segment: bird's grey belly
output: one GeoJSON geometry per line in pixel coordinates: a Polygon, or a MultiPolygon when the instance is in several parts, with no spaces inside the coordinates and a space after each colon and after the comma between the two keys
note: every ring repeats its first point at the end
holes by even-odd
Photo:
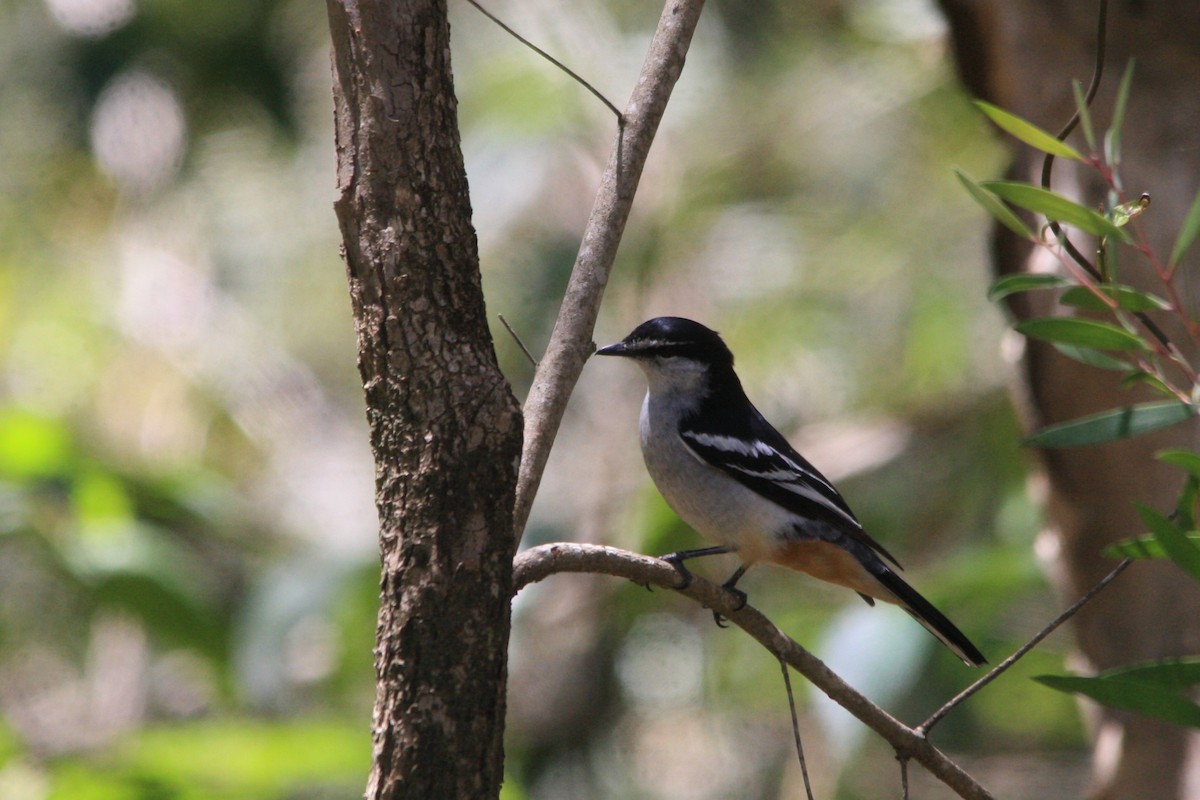
{"type": "Polygon", "coordinates": [[[669,506],[691,527],[708,538],[737,550],[747,564],[772,557],[792,529],[792,516],[782,508],[763,499],[720,470],[702,461],[687,448],[673,426],[650,426],[644,415],[641,428],[642,450],[648,472],[669,506]]]}

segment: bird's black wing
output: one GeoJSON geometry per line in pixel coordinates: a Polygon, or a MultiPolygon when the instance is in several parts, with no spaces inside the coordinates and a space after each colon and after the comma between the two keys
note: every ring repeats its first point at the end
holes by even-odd
{"type": "Polygon", "coordinates": [[[702,462],[721,470],[745,486],[803,519],[819,520],[832,525],[835,529],[868,546],[900,568],[899,563],[888,551],[867,534],[841,495],[817,469],[797,452],[787,441],[757,410],[750,406],[752,414],[704,414],[709,424],[703,428],[698,426],[696,417],[686,418],[680,423],[679,434],[687,449],[702,462]]]}

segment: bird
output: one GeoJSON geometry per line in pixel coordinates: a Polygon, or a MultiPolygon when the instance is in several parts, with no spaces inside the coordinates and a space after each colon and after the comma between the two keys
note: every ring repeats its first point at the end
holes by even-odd
{"type": "Polygon", "coordinates": [[[685,317],[659,316],[639,325],[621,341],[596,350],[595,355],[629,358],[645,372],[648,388],[640,413],[640,444],[646,468],[665,501],[684,522],[717,545],[662,556],[680,573],[682,589],[692,581],[686,560],[732,552],[742,563],[724,585],[744,606],[747,596],[735,586],[748,569],[759,562],[780,565],[853,590],[872,606],[879,600],[900,606],[971,667],[986,663],[985,657],[954,624],[899,576],[899,561],[866,532],[839,491],[770,424],[748,398],[734,369],[734,355],[717,332],[685,317]]]}

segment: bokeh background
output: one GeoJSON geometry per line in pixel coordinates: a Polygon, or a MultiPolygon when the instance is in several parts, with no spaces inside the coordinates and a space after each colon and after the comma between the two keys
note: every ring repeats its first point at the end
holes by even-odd
{"type": "MultiPolygon", "coordinates": [[[[7,800],[342,798],[360,796],[369,765],[373,635],[378,577],[372,470],[335,216],[330,70],[324,5],[303,0],[1,0],[0,5],[0,798],[7,800]]],[[[710,2],[644,176],[596,336],[604,344],[659,313],[695,317],[725,334],[752,399],[841,489],[873,535],[901,557],[911,580],[996,661],[1036,631],[1059,608],[1036,564],[1038,515],[1006,390],[1003,317],[985,302],[987,221],[956,183],[952,167],[986,178],[1001,170],[1002,151],[954,81],[942,21],[928,0],[824,0],[817,2],[710,2]]],[[[779,665],[737,630],[718,631],[707,612],[674,596],[599,577],[555,576],[516,598],[505,799],[798,797],[799,780],[779,665]]],[[[459,110],[490,314],[503,314],[535,354],[546,341],[615,128],[611,114],[589,94],[458,0],[450,1],[459,110]]],[[[642,376],[627,364],[589,364],[571,406],[525,541],[593,540],[653,554],[698,545],[648,484],[635,442],[642,376]]],[[[857,686],[909,723],[919,721],[976,676],[901,613],[863,605],[853,594],[764,567],[743,582],[755,604],[857,686]]],[[[1064,668],[1070,636],[1060,633],[941,725],[935,740],[1004,798],[1076,797],[1086,777],[1082,726],[1073,703],[1027,679],[1064,668]]],[[[660,10],[647,3],[496,0],[490,8],[623,105],[660,10]]],[[[820,798],[897,796],[898,770],[889,748],[796,679],[810,767],[820,798]]],[[[498,322],[497,352],[520,398],[533,370],[498,322]]],[[[916,797],[950,796],[914,769],[916,797]]],[[[722,580],[733,566],[716,560],[698,569],[722,580]]]]}

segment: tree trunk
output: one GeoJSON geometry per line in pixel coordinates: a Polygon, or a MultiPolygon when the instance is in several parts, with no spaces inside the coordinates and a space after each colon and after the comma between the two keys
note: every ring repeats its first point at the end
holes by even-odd
{"type": "Polygon", "coordinates": [[[444,0],[328,0],[332,38],[339,197],[334,204],[342,232],[377,479],[382,575],[376,651],[377,695],[373,724],[373,764],[367,798],[496,798],[502,780],[506,666],[514,543],[512,513],[522,429],[520,409],[496,363],[480,285],[477,248],[460,145],[450,63],[449,30],[444,0]]]}
{"type": "MultiPolygon", "coordinates": [[[[1099,131],[1108,125],[1120,76],[1131,57],[1137,60],[1123,135],[1121,174],[1131,198],[1144,191],[1152,194],[1152,207],[1139,221],[1160,257],[1166,258],[1200,181],[1200,5],[1193,0],[1121,1],[1110,4],[1106,77],[1091,114],[1099,131]]],[[[1059,131],[1074,111],[1071,79],[1087,84],[1096,53],[1097,0],[941,0],[951,23],[960,72],[970,91],[1051,131],[1059,131]]],[[[1182,425],[1153,435],[1097,447],[1042,452],[1048,487],[1046,543],[1052,543],[1054,577],[1068,598],[1078,597],[1115,565],[1101,554],[1106,544],[1142,533],[1135,500],[1168,512],[1183,481],[1179,470],[1154,461],[1154,452],[1169,447],[1198,447],[1197,425],[1182,425]]],[[[1091,670],[1200,652],[1200,590],[1172,563],[1137,563],[1073,620],[1078,644],[1091,670]]],[[[1186,798],[1190,732],[1156,721],[1106,710],[1096,712],[1094,797],[1109,800],[1186,798]]],[[[1031,429],[1147,398],[1119,389],[1119,375],[1072,362],[1047,346],[1028,341],[1023,362],[1023,409],[1031,429]]],[[[994,256],[998,273],[1053,269],[1043,253],[1003,229],[996,229],[994,256]]],[[[1103,200],[1103,186],[1083,167],[1057,160],[1052,187],[1094,207],[1103,200]]],[[[1122,252],[1122,281],[1161,293],[1152,272],[1134,253],[1122,252]]],[[[1030,293],[1012,302],[1012,311],[1021,318],[1061,313],[1048,293],[1030,293]]],[[[1009,176],[1019,180],[1039,182],[1041,154],[1017,148],[1009,176]]],[[[1159,322],[1195,363],[1195,353],[1181,327],[1163,314],[1159,322]]],[[[1185,274],[1181,288],[1194,316],[1199,304],[1185,274]]],[[[1073,238],[1086,254],[1092,245],[1076,234],[1073,238]]]]}

